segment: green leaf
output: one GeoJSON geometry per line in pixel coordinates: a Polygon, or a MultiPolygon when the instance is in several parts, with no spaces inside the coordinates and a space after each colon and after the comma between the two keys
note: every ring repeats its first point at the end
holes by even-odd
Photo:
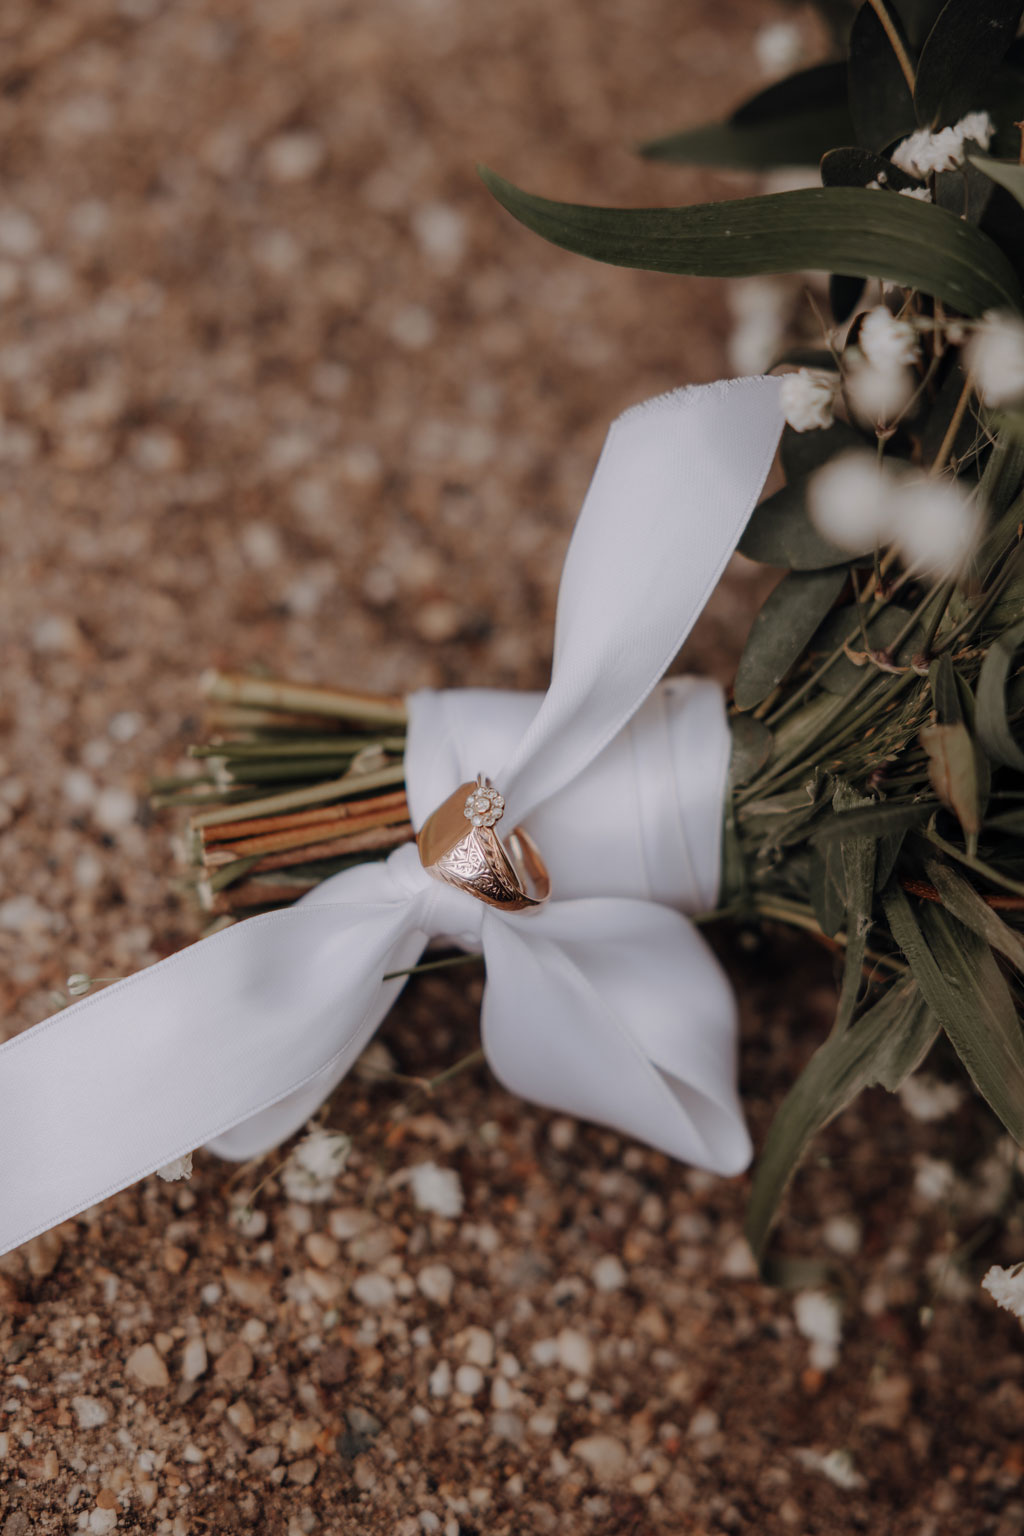
{"type": "Polygon", "coordinates": [[[1024,770],[1024,752],[1014,737],[1007,714],[1006,683],[1015,653],[1024,642],[1024,621],[1002,634],[990,646],[981,668],[977,684],[975,726],[981,745],[992,760],[1018,770],[1024,770]]]}
{"type": "Polygon", "coordinates": [[[989,80],[1015,38],[1024,4],[1024,0],[947,0],[923,46],[916,70],[915,103],[919,124],[932,128],[954,123],[965,114],[986,104],[983,96],[989,80]]]}
{"type": "Polygon", "coordinates": [[[883,1080],[888,1087],[919,1063],[934,1039],[937,1027],[913,982],[890,986],[881,999],[844,1033],[833,1033],[816,1052],[777,1112],[756,1168],[745,1225],[746,1235],[756,1257],[762,1257],[781,1199],[811,1139],[864,1089],[883,1080]]]}
{"type": "Polygon", "coordinates": [[[729,775],[730,785],[737,787],[748,783],[767,762],[771,754],[773,743],[772,733],[760,720],[744,713],[732,717],[730,722],[731,738],[731,751],[729,775]]]}
{"type": "Polygon", "coordinates": [[[954,724],[924,726],[919,733],[919,740],[927,755],[929,779],[939,800],[956,814],[970,849],[974,851],[981,824],[981,801],[978,768],[974,744],[966,725],[961,721],[954,724]]]}
{"type": "Polygon", "coordinates": [[[886,10],[890,26],[899,38],[905,51],[910,50],[899,16],[891,5],[885,5],[884,0],[873,0],[873,4],[864,4],[858,13],[851,32],[849,51],[849,103],[859,144],[878,150],[912,132],[917,127],[912,93],[891,40],[875,8],[879,4],[886,10]]]}
{"type": "Polygon", "coordinates": [[[947,650],[933,662],[929,669],[929,681],[938,722],[945,724],[952,724],[963,720],[963,714],[954,666],[947,650]]]}
{"type": "Polygon", "coordinates": [[[938,892],[944,906],[959,921],[983,939],[993,949],[1004,955],[1020,972],[1024,973],[1024,940],[1004,922],[969,882],[947,865],[935,859],[925,859],[925,873],[938,892]]]}
{"type": "Polygon", "coordinates": [[[944,0],[893,0],[892,7],[899,15],[913,49],[919,50],[930,32],[939,13],[943,9],[944,0]]]}
{"type": "MultiPolygon", "coordinates": [[[[846,894],[845,928],[846,932],[846,947],[840,995],[834,1030],[840,1033],[847,1029],[853,1017],[863,980],[862,971],[868,937],[872,924],[877,842],[873,835],[846,836],[839,844],[846,894]]],[[[851,810],[868,805],[874,808],[874,803],[856,792],[846,783],[838,785],[832,805],[840,817],[851,810]]]]}
{"type": "Polygon", "coordinates": [[[893,935],[905,955],[925,1001],[940,1022],[982,1096],[1018,1142],[1024,1144],[1024,1039],[1011,994],[987,943],[942,908],[928,904],[915,915],[903,890],[891,883],[882,898],[893,935]]]}
{"type": "Polygon", "coordinates": [[[825,151],[853,136],[852,121],[846,103],[846,71],[842,63],[826,63],[801,71],[764,89],[734,112],[725,123],[704,125],[650,141],[640,147],[641,156],[658,160],[759,170],[784,165],[794,166],[817,165],[825,151]]]}
{"type": "Polygon", "coordinates": [[[822,933],[831,938],[839,932],[845,918],[847,899],[841,845],[836,842],[811,849],[809,893],[812,907],[822,933]]]}
{"type": "Polygon", "coordinates": [[[868,836],[880,838],[902,832],[927,820],[934,808],[929,802],[917,802],[910,804],[897,804],[890,802],[874,802],[869,805],[827,818],[814,832],[812,840],[816,846],[823,847],[856,836],[868,836]]]}
{"type": "Polygon", "coordinates": [[[810,571],[842,566],[870,556],[870,549],[856,556],[829,543],[817,530],[810,518],[807,505],[807,482],[805,478],[785,486],[759,504],[748,523],[738,546],[739,551],[749,559],[798,571],[810,571]]]}
{"type": "MultiPolygon", "coordinates": [[[[857,605],[849,604],[831,613],[813,639],[810,649],[814,655],[824,657],[847,641],[852,652],[863,652],[864,644],[857,617],[857,605]]],[[[910,611],[894,603],[887,603],[866,625],[870,650],[886,653],[904,630],[911,615],[910,611]]],[[[859,666],[844,653],[831,664],[821,677],[821,686],[833,694],[846,694],[863,679],[865,664],[859,666]]],[[[916,624],[901,645],[894,659],[897,665],[907,665],[920,648],[924,637],[921,628],[916,624]]]]}
{"type": "Polygon", "coordinates": [[[808,189],[740,200],[662,209],[595,208],[553,201],[526,193],[484,167],[479,173],[496,199],[519,221],[555,245],[614,265],[703,276],[736,276],[815,269],[852,275],[879,277],[920,290],[971,316],[993,307],[1024,308],[1020,286],[1010,264],[992,240],[945,210],[910,199],[854,188],[808,189]]]}
{"type": "Polygon", "coordinates": [[[898,167],[884,155],[861,147],[838,147],[826,154],[821,161],[821,175],[823,186],[867,187],[872,180],[878,180],[896,192],[920,186],[920,182],[898,167]]]}
{"type": "Polygon", "coordinates": [[[847,575],[844,569],[819,572],[791,572],[785,576],[764,603],[756,616],[737,670],[734,692],[735,706],[741,710],[751,709],[768,696],[803,653],[807,643],[832,605],[846,581],[847,575]]]}
{"type": "Polygon", "coordinates": [[[981,154],[972,154],[967,157],[970,163],[991,180],[1004,188],[1015,198],[1018,203],[1024,206],[1024,166],[1019,163],[997,160],[981,154]]]}

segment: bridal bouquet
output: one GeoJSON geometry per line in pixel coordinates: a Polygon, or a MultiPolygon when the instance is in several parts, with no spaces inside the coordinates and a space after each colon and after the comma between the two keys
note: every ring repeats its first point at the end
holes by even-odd
{"type": "Polygon", "coordinates": [[[345,1074],[431,939],[485,957],[484,1052],[513,1092],[612,1125],[715,1172],[739,1172],[750,1154],[735,1087],[735,1013],[729,987],[689,917],[791,924],[832,945],[842,960],[834,1027],[782,1104],[755,1169],[747,1236],[761,1258],[787,1184],[815,1133],[869,1084],[896,1090],[944,1031],[979,1093],[1017,1141],[1024,1144],[1024,1047],[1019,1016],[1024,972],[1024,555],[1024,48],[1016,41],[1024,0],[871,0],[857,8],[822,4],[845,55],[772,86],[719,123],[648,144],[653,159],[756,168],[819,164],[822,186],[688,208],[612,209],[549,201],[482,172],[497,200],[534,232],[590,259],[693,276],[825,271],[831,307],[779,362],[783,375],[679,392],[625,414],[613,428],[570,549],[559,600],[551,689],[544,698],[472,689],[395,699],[261,678],[208,678],[209,731],[189,775],[156,785],[160,802],[190,805],[185,856],[213,933],[191,949],[80,1003],[2,1047],[0,1157],[30,1169],[0,1209],[0,1248],[205,1143],[230,1158],[256,1156],[298,1130],[345,1074]],[[712,684],[661,678],[738,540],[741,552],[785,572],[755,619],[727,707],[712,684]],[[752,511],[780,435],[785,484],[752,511]],[[118,1061],[119,1146],[94,1135],[115,1107],[108,1062],[118,1061]],[[92,1120],[79,1126],[77,1083],[88,1078],[92,1120]],[[60,1146],[89,1144],[71,1176],[60,1146]],[[43,1123],[34,1104],[45,1081],[56,1083],[43,1123]],[[183,1080],[180,1059],[204,1062],[183,1080]]]}
{"type": "MultiPolygon", "coordinates": [[[[548,201],[483,171],[488,187],[513,215],[550,241],[595,260],[680,274],[734,276],[818,269],[829,273],[830,318],[818,317],[782,363],[784,486],[758,506],[738,546],[746,556],[786,571],[757,616],[737,673],[730,709],[732,756],[724,818],[720,916],[792,924],[832,941],[844,957],[834,1026],[781,1107],[757,1167],[747,1232],[760,1255],[785,1186],[814,1133],[871,1083],[896,1090],[944,1030],[979,1092],[1014,1137],[1024,1141],[1024,1048],[1019,1015],[1024,967],[1024,680],[1017,652],[1024,643],[1024,165],[1024,44],[1015,40],[1023,5],[995,0],[871,0],[857,8],[823,4],[846,56],[799,71],[736,109],[725,123],[681,131],[643,147],[650,159],[751,168],[820,164],[821,187],[685,208],[613,209],[548,201]]],[[[413,832],[402,790],[402,704],[222,676],[209,683],[214,740],[196,750],[207,771],[171,795],[208,800],[190,821],[189,851],[203,905],[221,921],[291,899],[352,861],[381,857],[413,832]],[[341,800],[332,778],[360,767],[341,800]]]]}

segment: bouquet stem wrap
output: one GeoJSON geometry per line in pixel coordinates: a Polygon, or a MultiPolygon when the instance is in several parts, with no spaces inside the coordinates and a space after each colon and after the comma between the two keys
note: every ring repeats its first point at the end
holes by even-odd
{"type": "Polygon", "coordinates": [[[414,695],[411,701],[405,778],[415,828],[467,777],[487,773],[505,794],[509,827],[522,822],[538,843],[553,877],[553,898],[536,912],[504,914],[428,877],[413,846],[331,877],[291,908],[250,918],[76,1004],[0,1046],[0,1252],[15,1246],[204,1143],[226,1158],[245,1159],[266,1151],[297,1130],[343,1077],[399,994],[405,978],[381,979],[413,966],[427,943],[443,935],[485,956],[487,977],[482,1026],[484,1050],[499,1080],[523,1097],[615,1127],[685,1161],[728,1174],[744,1168],[751,1150],[736,1091],[736,1009],[728,981],[685,913],[714,905],[729,736],[717,689],[687,680],[653,691],[707,600],[757,501],[782,428],[777,380],[746,379],[674,392],[624,413],[610,432],[568,552],[559,597],[551,686],[542,699],[483,692],[414,695]]]}

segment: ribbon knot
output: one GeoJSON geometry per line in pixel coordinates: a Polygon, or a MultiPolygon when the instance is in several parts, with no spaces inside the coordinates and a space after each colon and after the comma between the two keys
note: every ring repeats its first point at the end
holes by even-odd
{"type": "Polygon", "coordinates": [[[302,1126],[347,1072],[402,989],[403,977],[430,941],[443,936],[485,956],[482,1044],[493,1071],[509,1089],[535,1102],[615,1127],[678,1158],[724,1174],[742,1170],[751,1150],[736,1090],[736,1007],[727,979],[686,913],[707,910],[716,898],[729,737],[719,690],[690,678],[656,686],[706,601],[752,512],[783,426],[776,379],[746,379],[674,392],[628,411],[612,426],[569,548],[559,594],[551,687],[542,698],[473,690],[413,695],[406,758],[407,791],[415,827],[460,784],[484,770],[506,795],[506,826],[522,824],[539,845],[551,874],[552,899],[534,911],[502,913],[428,877],[413,847],[333,876],[291,908],[248,919],[65,1010],[0,1046],[0,1252],[29,1238],[204,1143],[227,1158],[246,1159],[266,1151],[302,1126]]]}

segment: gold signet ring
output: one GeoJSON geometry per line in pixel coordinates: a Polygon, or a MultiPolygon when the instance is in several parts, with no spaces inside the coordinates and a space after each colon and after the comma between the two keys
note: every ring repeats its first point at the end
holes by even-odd
{"type": "Polygon", "coordinates": [[[464,783],[431,814],[416,837],[422,865],[430,876],[453,886],[502,911],[517,911],[541,905],[550,895],[550,877],[536,846],[524,830],[517,826],[503,844],[493,829],[504,813],[504,798],[481,774],[475,783],[464,783]]]}

